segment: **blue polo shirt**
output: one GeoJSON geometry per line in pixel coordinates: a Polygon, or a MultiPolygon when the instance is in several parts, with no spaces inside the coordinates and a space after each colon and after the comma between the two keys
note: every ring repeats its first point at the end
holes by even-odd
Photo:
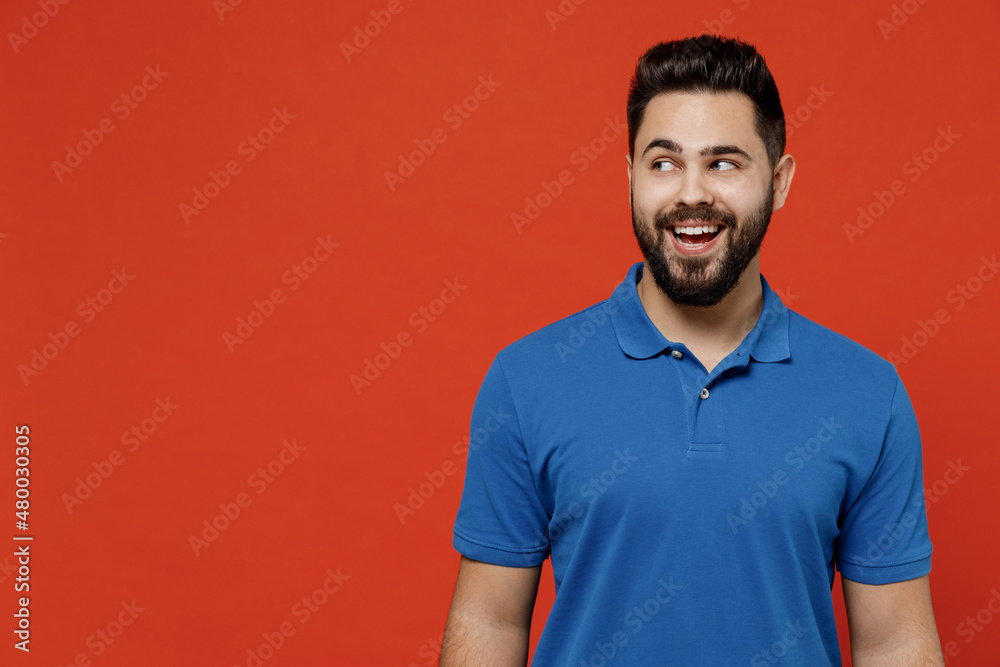
{"type": "Polygon", "coordinates": [[[928,574],[932,549],[924,510],[920,435],[912,405],[894,366],[866,348],[788,309],[761,275],[764,300],[761,316],[739,346],[709,373],[684,344],[667,340],[650,320],[636,293],[644,264],[636,262],[609,299],[527,335],[496,354],[474,403],[464,489],[454,528],[454,548],[471,559],[511,567],[539,566],[550,554],[557,596],[534,654],[535,666],[672,665],[841,665],[831,592],[836,568],[849,580],[883,585],[928,574]]]}

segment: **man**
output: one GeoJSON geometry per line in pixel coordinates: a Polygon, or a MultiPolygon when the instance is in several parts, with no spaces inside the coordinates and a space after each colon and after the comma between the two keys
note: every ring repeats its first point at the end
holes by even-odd
{"type": "Polygon", "coordinates": [[[759,271],[759,250],[771,216],[787,199],[796,164],[785,148],[784,117],[775,83],[761,55],[745,42],[705,35],[654,46],[638,62],[628,99],[629,152],[627,162],[634,230],[645,261],[634,265],[609,299],[514,342],[495,357],[476,399],[464,491],[454,527],[454,545],[462,556],[442,654],[441,665],[525,665],[541,563],[551,554],[557,596],[535,653],[534,665],[841,665],[831,593],[836,567],[842,574],[854,666],[943,665],[928,585],[931,554],[923,497],[920,437],[914,411],[894,367],[866,348],[786,308],[759,271]]]}

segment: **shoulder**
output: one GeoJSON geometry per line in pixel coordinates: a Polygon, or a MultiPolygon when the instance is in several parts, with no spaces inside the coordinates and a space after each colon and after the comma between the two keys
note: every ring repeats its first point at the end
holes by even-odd
{"type": "Polygon", "coordinates": [[[788,309],[789,344],[793,363],[801,369],[816,373],[818,377],[835,378],[854,387],[876,388],[881,393],[887,393],[891,396],[900,380],[895,366],[886,359],[864,345],[795,311],[788,309]]]}
{"type": "Polygon", "coordinates": [[[574,359],[604,354],[608,349],[608,344],[617,340],[612,322],[612,315],[619,307],[613,299],[609,297],[584,309],[557,320],[516,340],[500,350],[496,359],[506,372],[539,374],[552,369],[565,369],[574,359]]]}

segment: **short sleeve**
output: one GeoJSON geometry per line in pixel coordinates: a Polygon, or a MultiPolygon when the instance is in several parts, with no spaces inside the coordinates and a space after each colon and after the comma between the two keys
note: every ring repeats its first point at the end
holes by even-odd
{"type": "Polygon", "coordinates": [[[870,478],[843,519],[837,541],[836,557],[838,568],[844,577],[864,584],[887,584],[920,577],[930,572],[932,545],[929,537],[924,499],[921,442],[916,416],[902,381],[897,374],[882,446],[870,478]]]}
{"type": "Polygon", "coordinates": [[[462,554],[471,559],[512,567],[531,567],[542,563],[549,555],[548,516],[536,491],[535,480],[530,464],[510,388],[498,354],[486,375],[473,406],[468,455],[463,492],[454,527],[453,546],[462,554]]]}

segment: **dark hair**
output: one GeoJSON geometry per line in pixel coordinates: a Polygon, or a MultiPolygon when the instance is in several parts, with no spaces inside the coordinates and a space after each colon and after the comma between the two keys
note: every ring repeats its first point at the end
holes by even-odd
{"type": "Polygon", "coordinates": [[[714,93],[737,91],[745,93],[753,102],[755,113],[755,127],[765,146],[772,170],[785,149],[785,121],[777,87],[762,55],[751,45],[739,39],[707,34],[656,44],[646,51],[638,61],[630,86],[627,104],[627,119],[629,138],[629,155],[634,154],[636,136],[649,101],[658,94],[667,92],[714,93]]]}

